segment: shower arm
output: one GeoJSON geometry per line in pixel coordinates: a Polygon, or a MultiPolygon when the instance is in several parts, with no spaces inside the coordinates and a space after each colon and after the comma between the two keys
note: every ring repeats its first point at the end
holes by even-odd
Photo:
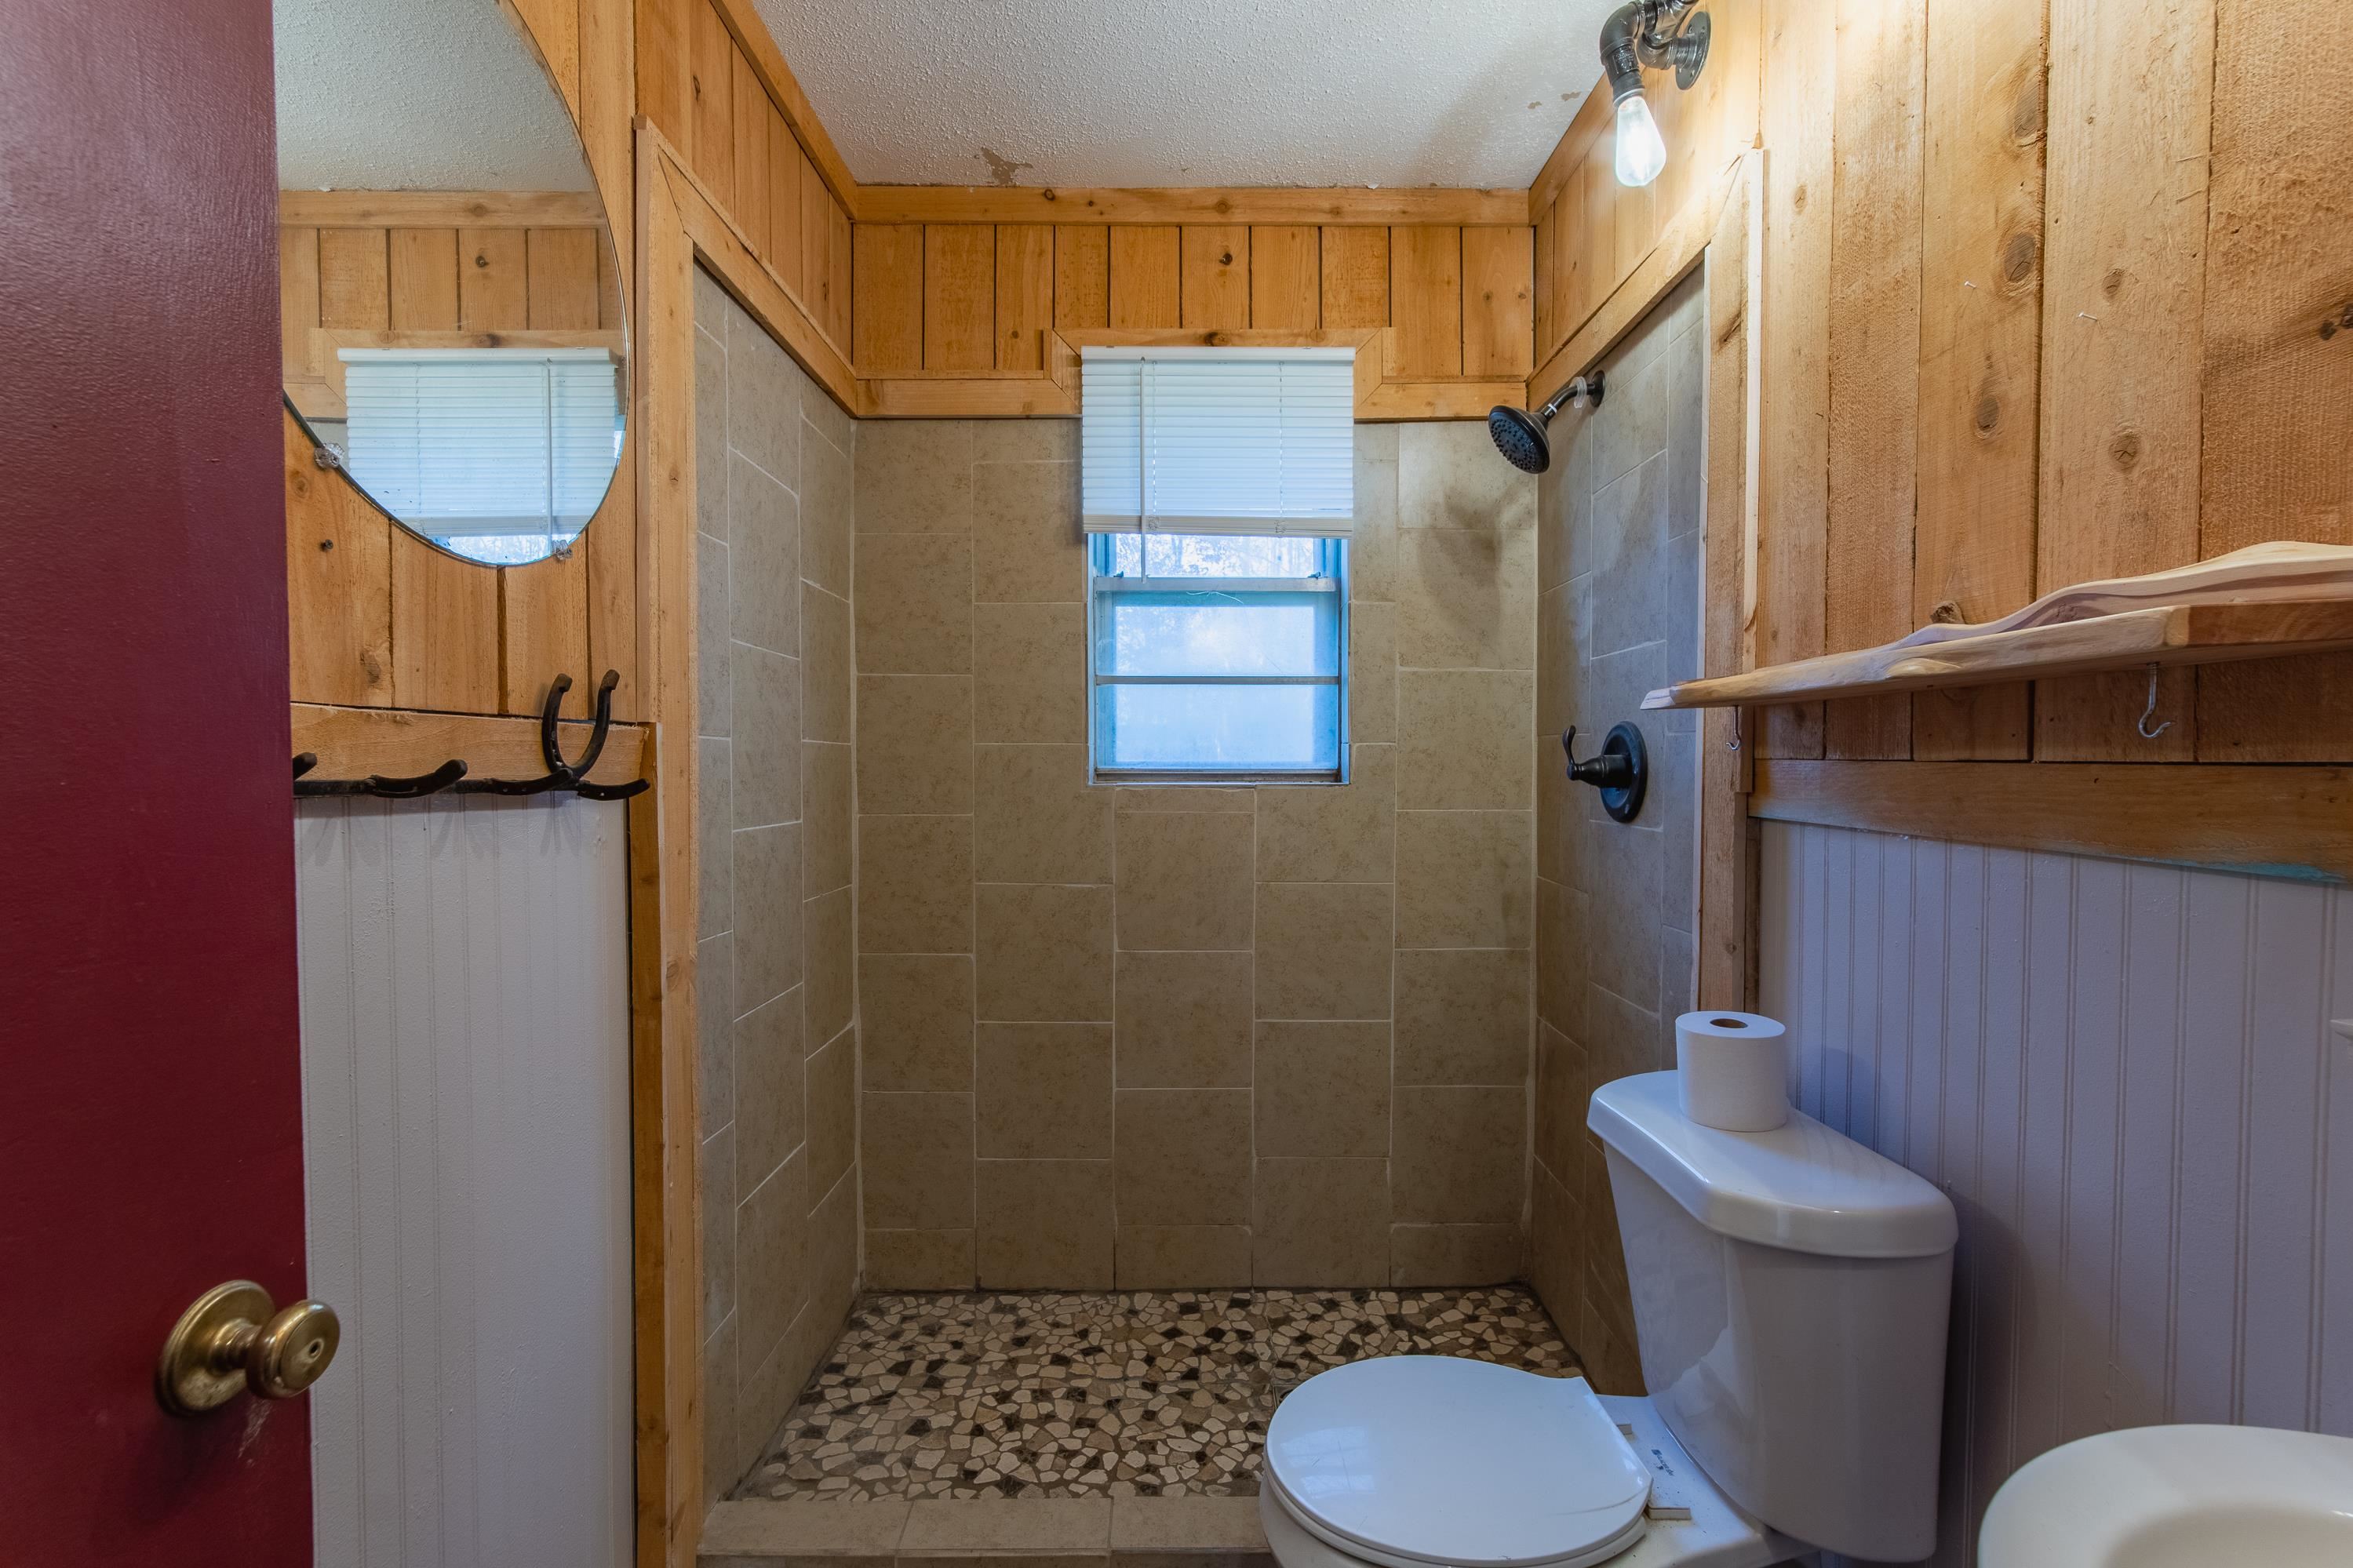
{"type": "Polygon", "coordinates": [[[1535,411],[1538,418],[1547,425],[1565,407],[1599,406],[1604,390],[1604,373],[1598,371],[1572,377],[1535,411]]]}

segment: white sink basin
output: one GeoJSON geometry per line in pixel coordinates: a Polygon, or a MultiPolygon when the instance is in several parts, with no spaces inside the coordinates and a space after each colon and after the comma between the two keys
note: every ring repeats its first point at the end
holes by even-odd
{"type": "Polygon", "coordinates": [[[2170,1426],[2126,1429],[2082,1439],[2041,1455],[2010,1478],[1992,1500],[1980,1531],[1979,1568],[2342,1568],[2353,1563],[2353,1439],[2266,1428],[2219,1426],[2170,1426]]]}

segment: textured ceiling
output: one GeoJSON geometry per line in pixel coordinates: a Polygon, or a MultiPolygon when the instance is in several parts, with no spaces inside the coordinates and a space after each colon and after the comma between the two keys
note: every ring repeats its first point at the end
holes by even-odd
{"type": "Polygon", "coordinates": [[[857,180],[872,183],[1095,185],[1375,185],[1524,186],[1530,183],[1599,75],[1598,33],[1612,0],[754,0],[857,180]]]}
{"type": "Polygon", "coordinates": [[[274,0],[279,163],[281,189],[586,190],[592,188],[574,127],[556,90],[492,0],[274,0]]]}

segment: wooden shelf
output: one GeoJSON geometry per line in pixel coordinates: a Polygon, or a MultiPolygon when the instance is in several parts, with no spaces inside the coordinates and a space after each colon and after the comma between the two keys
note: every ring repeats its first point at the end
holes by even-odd
{"type": "Polygon", "coordinates": [[[1642,704],[1644,710],[1747,706],[1986,684],[2160,665],[2212,663],[2353,648],[2353,598],[2281,603],[2158,605],[2058,624],[2026,626],[1908,646],[1896,645],[1786,663],[1736,675],[1683,682],[1649,693],[1642,704]]]}

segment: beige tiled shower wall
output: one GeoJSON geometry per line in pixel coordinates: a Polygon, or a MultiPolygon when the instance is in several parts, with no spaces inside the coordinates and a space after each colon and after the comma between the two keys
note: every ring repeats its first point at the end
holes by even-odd
{"type": "Polygon", "coordinates": [[[1695,714],[1639,712],[1647,690],[1699,674],[1699,605],[1704,551],[1704,308],[1696,276],[1660,305],[1604,362],[1605,396],[1599,410],[1564,413],[1553,426],[1555,463],[1540,485],[1537,825],[1538,1027],[1531,1273],[1542,1298],[1605,1393],[1641,1392],[1630,1304],[1604,1160],[1585,1122],[1591,1090],[1617,1078],[1673,1066],[1672,1021],[1694,1005],[1697,843],[1695,714]],[[1630,719],[1642,730],[1652,771],[1646,802],[1632,824],[1617,824],[1602,810],[1598,791],[1566,781],[1558,735],[1574,723],[1578,757],[1599,751],[1610,726],[1630,719]]]}
{"type": "Polygon", "coordinates": [[[853,424],[714,282],[696,274],[696,411],[699,904],[697,986],[702,1211],[705,1491],[720,1496],[754,1458],[844,1321],[856,1284],[858,1248],[853,940],[850,590],[853,424]]]}
{"type": "Polygon", "coordinates": [[[1481,425],[1358,426],[1351,627],[1352,780],[1345,786],[1103,788],[1089,785],[1086,613],[1075,422],[867,422],[857,440],[859,930],[866,1276],[877,1288],[1123,1288],[1492,1282],[1522,1268],[1533,978],[1535,486],[1498,459],[1481,425]]]}

